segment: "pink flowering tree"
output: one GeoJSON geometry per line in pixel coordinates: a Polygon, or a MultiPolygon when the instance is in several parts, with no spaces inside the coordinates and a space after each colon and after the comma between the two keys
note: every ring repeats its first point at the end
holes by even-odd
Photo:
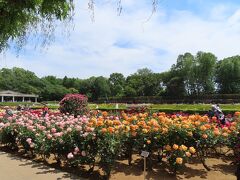
{"type": "Polygon", "coordinates": [[[62,113],[66,113],[73,114],[74,116],[86,114],[88,111],[88,100],[87,96],[80,94],[67,94],[60,102],[60,112],[62,113]]]}

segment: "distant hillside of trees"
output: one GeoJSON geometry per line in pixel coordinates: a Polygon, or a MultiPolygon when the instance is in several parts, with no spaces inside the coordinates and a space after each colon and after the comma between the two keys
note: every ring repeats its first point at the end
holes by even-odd
{"type": "Polygon", "coordinates": [[[34,93],[40,95],[41,100],[60,100],[66,93],[79,93],[86,94],[90,100],[95,101],[101,99],[107,99],[111,97],[121,98],[122,97],[136,97],[157,96],[177,98],[186,97],[203,96],[211,94],[236,94],[240,93],[240,56],[229,57],[218,61],[214,54],[206,52],[198,52],[195,56],[190,53],[186,53],[178,56],[177,60],[167,72],[155,73],[149,69],[145,68],[135,71],[137,72],[126,77],[120,73],[112,73],[108,78],[103,76],[95,77],[91,77],[87,79],[69,78],[66,76],[63,78],[58,78],[54,76],[48,76],[41,78],[37,77],[33,72],[16,67],[11,69],[3,68],[0,71],[0,89],[5,90],[11,90],[26,93],[34,93]]]}

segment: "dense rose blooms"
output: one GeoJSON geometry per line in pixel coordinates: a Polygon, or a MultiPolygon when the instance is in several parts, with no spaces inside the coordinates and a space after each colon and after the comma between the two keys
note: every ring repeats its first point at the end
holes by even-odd
{"type": "Polygon", "coordinates": [[[52,128],[51,131],[52,133],[56,133],[57,132],[56,128],[52,128]]]}

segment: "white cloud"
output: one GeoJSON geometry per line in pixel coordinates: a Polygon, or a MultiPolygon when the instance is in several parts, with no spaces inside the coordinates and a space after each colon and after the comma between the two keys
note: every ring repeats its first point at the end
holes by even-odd
{"type": "Polygon", "coordinates": [[[189,52],[194,54],[198,51],[205,51],[212,52],[220,58],[235,55],[240,52],[240,47],[238,44],[240,37],[240,8],[229,14],[229,9],[219,5],[212,9],[209,13],[209,18],[203,18],[189,11],[179,11],[177,10],[169,12],[165,9],[159,9],[148,22],[144,22],[148,18],[151,13],[151,5],[147,6],[138,6],[134,9],[136,0],[131,0],[124,4],[126,10],[121,16],[117,16],[115,5],[109,4],[102,4],[96,7],[95,12],[95,23],[91,22],[86,4],[81,3],[76,7],[75,28],[71,33],[70,38],[62,37],[58,30],[56,41],[50,46],[48,50],[41,53],[33,50],[27,46],[28,54],[25,56],[20,54],[20,58],[16,58],[9,52],[7,53],[6,60],[7,67],[18,66],[34,71],[38,75],[42,76],[47,75],[55,75],[61,77],[65,75],[72,77],[86,78],[92,76],[107,76],[114,72],[120,72],[126,75],[136,72],[137,69],[147,67],[156,72],[161,72],[169,69],[172,64],[176,62],[177,56],[182,53],[189,52]]]}

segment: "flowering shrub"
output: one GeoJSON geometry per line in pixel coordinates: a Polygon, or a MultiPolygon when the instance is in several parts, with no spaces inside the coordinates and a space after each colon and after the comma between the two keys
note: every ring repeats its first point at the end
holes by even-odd
{"type": "Polygon", "coordinates": [[[126,112],[132,114],[133,113],[137,113],[135,112],[139,113],[143,113],[147,111],[149,111],[149,107],[145,105],[131,105],[131,106],[126,109],[128,110],[125,110],[126,112]]]}
{"type": "Polygon", "coordinates": [[[60,112],[65,114],[68,113],[76,116],[78,115],[82,115],[88,112],[88,99],[85,95],[77,94],[67,94],[60,102],[60,112]]]}
{"type": "Polygon", "coordinates": [[[237,144],[239,141],[239,122],[238,117],[235,117],[235,121],[224,127],[219,127],[217,123],[209,119],[207,116],[193,115],[178,116],[174,115],[168,115],[164,113],[155,113],[151,114],[145,113],[126,113],[122,112],[121,115],[114,116],[106,112],[92,112],[88,115],[76,116],[65,114],[52,114],[42,118],[41,113],[22,112],[15,114],[11,117],[3,118],[5,116],[0,116],[0,143],[10,147],[20,147],[34,155],[39,155],[46,159],[52,155],[54,155],[56,161],[59,163],[63,162],[70,166],[89,165],[91,172],[96,164],[109,176],[112,168],[118,157],[124,155],[129,161],[131,165],[131,156],[144,150],[149,151],[148,166],[151,166],[152,160],[152,155],[159,151],[159,159],[166,158],[170,168],[174,173],[180,168],[192,157],[196,157],[200,159],[207,168],[204,160],[209,150],[215,149],[219,145],[226,145],[230,148],[238,150],[240,146],[237,144]]]}
{"type": "Polygon", "coordinates": [[[188,158],[189,158],[196,153],[196,151],[194,147],[190,147],[188,148],[187,146],[183,145],[180,146],[176,144],[171,145],[173,146],[167,145],[165,146],[166,156],[167,154],[167,159],[170,165],[174,172],[176,172],[178,168],[182,166],[188,158]]]}

